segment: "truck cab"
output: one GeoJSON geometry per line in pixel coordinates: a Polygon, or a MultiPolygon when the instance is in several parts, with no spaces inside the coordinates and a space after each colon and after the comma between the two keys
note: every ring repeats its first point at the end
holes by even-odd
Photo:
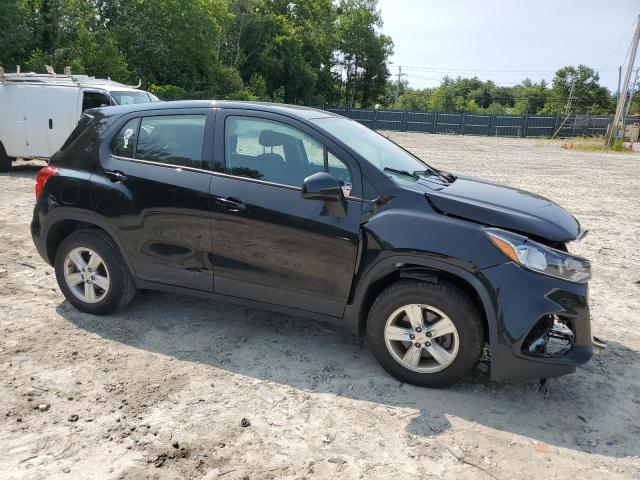
{"type": "Polygon", "coordinates": [[[88,109],[114,105],[127,105],[145,103],[159,100],[153,94],[112,81],[77,75],[4,74],[0,76],[0,171],[5,171],[10,168],[12,160],[16,158],[49,158],[58,150],[75,127],[83,112],[88,109]]]}

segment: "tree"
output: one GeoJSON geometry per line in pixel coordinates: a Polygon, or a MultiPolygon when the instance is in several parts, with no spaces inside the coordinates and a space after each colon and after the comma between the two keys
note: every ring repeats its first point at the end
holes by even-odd
{"type": "Polygon", "coordinates": [[[339,63],[346,81],[344,95],[347,104],[354,105],[358,102],[364,107],[368,106],[384,93],[387,81],[390,75],[387,65],[388,58],[393,52],[393,44],[391,38],[377,32],[376,27],[381,29],[382,25],[381,13],[377,10],[377,0],[341,0],[338,9],[338,39],[339,63]]]}
{"type": "Polygon", "coordinates": [[[539,83],[534,83],[529,79],[525,79],[522,83],[513,87],[512,89],[515,102],[512,112],[516,114],[535,114],[542,111],[549,95],[549,91],[547,87],[547,83],[543,80],[539,83]]]}
{"type": "Polygon", "coordinates": [[[28,24],[28,13],[19,0],[2,0],[0,3],[0,65],[12,69],[18,64],[30,53],[32,45],[28,24]]]}
{"type": "Polygon", "coordinates": [[[557,114],[565,111],[573,82],[572,103],[572,113],[585,114],[595,114],[608,113],[610,109],[610,95],[609,90],[599,84],[599,74],[592,69],[582,64],[577,67],[567,66],[559,69],[555,74],[548,98],[543,109],[544,114],[557,114]]]}
{"type": "Polygon", "coordinates": [[[408,89],[399,96],[397,101],[393,106],[394,109],[411,111],[425,111],[429,110],[429,95],[428,90],[414,90],[408,89]]]}

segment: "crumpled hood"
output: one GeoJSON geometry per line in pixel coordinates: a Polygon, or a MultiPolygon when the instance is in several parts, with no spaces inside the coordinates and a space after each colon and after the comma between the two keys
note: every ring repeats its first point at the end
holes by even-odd
{"type": "Polygon", "coordinates": [[[555,242],[565,242],[576,239],[582,230],[578,221],[566,210],[544,197],[525,191],[469,177],[459,176],[455,182],[437,190],[429,190],[426,194],[434,207],[443,213],[485,224],[536,236],[555,242]]]}

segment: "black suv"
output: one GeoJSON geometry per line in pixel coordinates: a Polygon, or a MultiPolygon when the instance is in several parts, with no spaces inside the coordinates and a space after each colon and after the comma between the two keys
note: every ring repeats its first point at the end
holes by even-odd
{"type": "Polygon", "coordinates": [[[377,361],[397,379],[419,385],[440,386],[451,384],[470,372],[481,361],[490,361],[492,379],[551,377],[569,373],[593,356],[587,297],[590,263],[567,252],[567,243],[581,238],[584,233],[576,219],[556,204],[538,195],[434,169],[391,141],[354,121],[323,111],[292,106],[236,102],[187,101],[111,107],[89,111],[51,162],[38,174],[32,236],[40,255],[55,268],[58,284],[69,302],[85,313],[106,314],[126,305],[138,289],[153,289],[232,301],[327,321],[366,335],[377,361]]]}

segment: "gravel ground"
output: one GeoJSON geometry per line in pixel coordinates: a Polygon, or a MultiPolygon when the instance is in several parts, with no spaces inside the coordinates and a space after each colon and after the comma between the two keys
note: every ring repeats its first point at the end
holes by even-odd
{"type": "Polygon", "coordinates": [[[28,234],[37,162],[20,165],[0,180],[0,477],[44,479],[71,478],[205,478],[209,479],[316,478],[474,478],[485,479],[532,478],[640,478],[640,251],[637,246],[640,224],[640,154],[586,153],[561,149],[559,142],[395,133],[392,137],[438,167],[495,180],[550,197],[572,211],[591,233],[576,250],[594,260],[591,299],[594,333],[608,341],[608,347],[577,373],[552,381],[550,395],[544,398],[536,383],[494,383],[479,373],[446,390],[431,390],[400,384],[378,367],[364,340],[307,320],[157,292],[138,295],[130,307],[115,315],[103,318],[82,314],[69,305],[58,290],[52,269],[39,258],[28,234]]]}

